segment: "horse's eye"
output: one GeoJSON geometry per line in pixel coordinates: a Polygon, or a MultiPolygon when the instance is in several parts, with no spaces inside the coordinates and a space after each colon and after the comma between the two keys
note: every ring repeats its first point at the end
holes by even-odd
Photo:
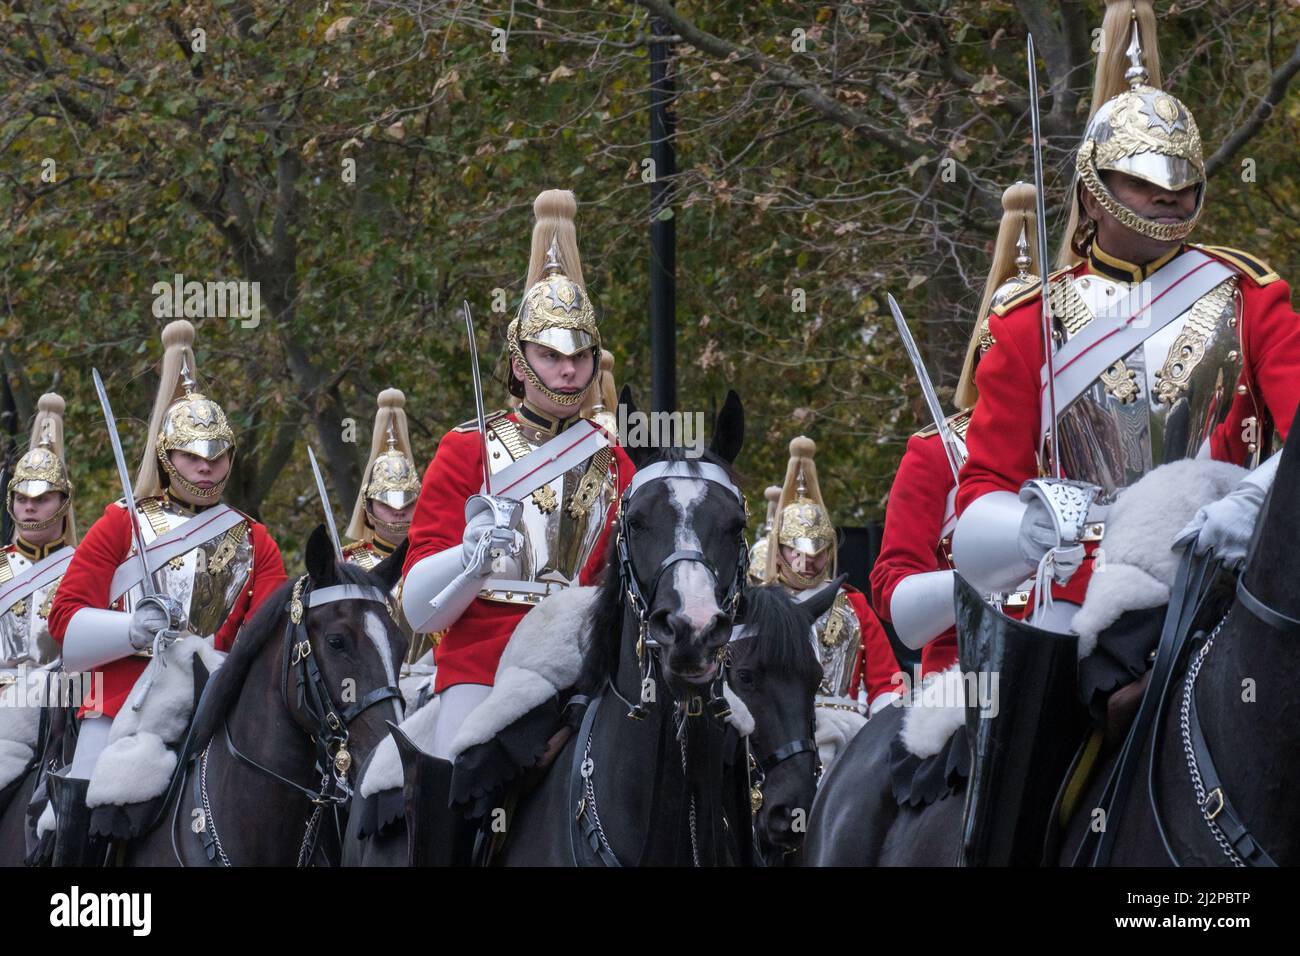
{"type": "Polygon", "coordinates": [[[747,668],[742,668],[735,671],[735,675],[738,683],[742,686],[747,687],[753,686],[755,679],[755,675],[753,671],[747,668]]]}
{"type": "Polygon", "coordinates": [[[332,650],[341,650],[345,645],[345,639],[340,635],[336,634],[332,634],[327,637],[327,643],[332,650]]]}

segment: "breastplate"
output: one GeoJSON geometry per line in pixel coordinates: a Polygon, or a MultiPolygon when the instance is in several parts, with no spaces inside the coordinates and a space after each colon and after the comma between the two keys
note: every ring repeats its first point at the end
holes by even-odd
{"type": "MultiPolygon", "coordinates": [[[[546,586],[544,593],[576,584],[581,570],[590,557],[603,530],[608,509],[613,503],[616,487],[610,473],[611,449],[607,447],[524,497],[522,517],[518,528],[525,542],[520,557],[519,580],[546,586]]],[[[488,421],[487,452],[490,471],[499,472],[538,447],[509,418],[499,417],[488,421]]],[[[480,596],[489,600],[523,604],[536,603],[540,594],[518,593],[490,587],[482,590],[480,596]]]]}
{"type": "Polygon", "coordinates": [[[818,690],[819,696],[846,697],[854,679],[853,669],[861,646],[862,638],[860,623],[846,593],[841,590],[830,607],[813,625],[816,647],[823,669],[823,678],[818,690]]]}
{"type": "MultiPolygon", "coordinates": [[[[28,594],[0,611],[0,668],[17,667],[24,664],[39,666],[57,659],[61,652],[60,646],[51,636],[48,629],[48,618],[60,578],[28,594]]],[[[0,585],[26,572],[34,563],[12,546],[0,553],[0,585]]]]}
{"type": "MultiPolygon", "coordinates": [[[[253,555],[249,521],[244,521],[192,549],[165,562],[154,571],[155,587],[180,602],[188,616],[190,630],[202,636],[211,636],[221,627],[232,610],[252,571],[253,555]]],[[[141,532],[146,544],[195,517],[164,498],[148,498],[138,504],[141,532]]],[[[138,585],[129,589],[125,597],[125,610],[133,610],[143,591],[138,585]]]]}
{"type": "MultiPolygon", "coordinates": [[[[1110,493],[1130,485],[1161,464],[1196,456],[1203,443],[1224,423],[1243,364],[1237,329],[1237,278],[1233,276],[1213,288],[1176,319],[1158,328],[1128,353],[1104,371],[1072,403],[1057,414],[1063,473],[1068,477],[1092,482],[1110,493]]],[[[1064,277],[1051,285],[1050,300],[1061,337],[1066,341],[1094,321],[1119,322],[1108,306],[1128,292],[1130,285],[1092,274],[1064,277]]]]}

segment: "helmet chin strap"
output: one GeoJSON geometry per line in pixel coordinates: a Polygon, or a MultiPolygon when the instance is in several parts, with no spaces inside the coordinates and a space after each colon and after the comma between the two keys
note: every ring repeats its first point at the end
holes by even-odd
{"type": "Polygon", "coordinates": [[[410,523],[394,524],[382,520],[372,511],[369,505],[371,499],[367,499],[367,506],[365,510],[365,515],[373,530],[380,532],[384,535],[386,540],[395,545],[400,543],[408,534],[410,523]]]}
{"type": "Polygon", "coordinates": [[[784,585],[799,590],[803,590],[824,583],[828,580],[829,563],[818,572],[812,575],[806,575],[796,571],[786,559],[783,553],[778,552],[776,560],[778,580],[784,585]]]}
{"type": "Polygon", "coordinates": [[[210,488],[205,489],[198,486],[184,478],[175,467],[166,453],[161,451],[160,446],[158,458],[169,480],[169,484],[181,490],[198,505],[209,505],[220,499],[229,478],[229,473],[210,488]]]}

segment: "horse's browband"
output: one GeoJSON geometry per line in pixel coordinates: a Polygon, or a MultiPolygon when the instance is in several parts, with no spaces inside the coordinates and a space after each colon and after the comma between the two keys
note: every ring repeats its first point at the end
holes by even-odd
{"type": "Polygon", "coordinates": [[[707,480],[727,488],[739,502],[743,502],[743,497],[724,469],[714,463],[699,461],[660,461],[655,462],[636,472],[626,489],[625,498],[630,499],[642,485],[652,480],[663,478],[679,478],[707,480]]]}
{"type": "Polygon", "coordinates": [[[381,603],[387,603],[388,597],[385,593],[376,587],[353,584],[342,584],[311,590],[307,596],[307,606],[311,608],[334,602],[346,600],[363,600],[381,603]]]}

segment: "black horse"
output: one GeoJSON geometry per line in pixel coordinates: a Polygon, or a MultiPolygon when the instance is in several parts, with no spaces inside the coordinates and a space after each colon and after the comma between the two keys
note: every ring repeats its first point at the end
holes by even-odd
{"type": "MultiPolygon", "coordinates": [[[[713,441],[701,460],[688,460],[683,449],[629,449],[639,474],[621,502],[609,573],[595,604],[591,641],[577,689],[588,701],[579,731],[563,746],[552,771],[536,789],[519,799],[497,862],[503,865],[720,865],[750,859],[748,761],[742,742],[725,722],[720,661],[731,637],[744,574],[746,513],[731,466],[743,442],[743,410],[735,393],[729,393],[715,424],[713,441]]],[[[626,388],[621,401],[632,407],[626,388]]]]}
{"type": "MultiPolygon", "coordinates": [[[[1300,785],[1300,724],[1293,693],[1300,671],[1295,641],[1300,631],[1300,596],[1292,554],[1300,516],[1300,440],[1290,436],[1234,597],[1228,577],[1228,600],[1215,602],[1212,587],[1196,623],[1199,627],[1172,662],[1167,689],[1153,681],[1146,706],[1154,708],[1153,730],[1133,750],[1132,771],[1118,788],[1122,812],[1103,797],[1121,754],[1117,745],[1102,751],[1066,825],[1045,836],[1044,845],[1061,865],[1247,865],[1300,863],[1300,812],[1291,796],[1300,785]],[[1097,856],[1097,841],[1109,828],[1109,856],[1097,856]],[[1221,609],[1205,621],[1205,607],[1221,609]]],[[[871,720],[828,774],[815,804],[804,860],[813,865],[938,865],[956,863],[962,829],[963,796],[951,795],[919,809],[898,806],[890,788],[890,746],[901,725],[902,709],[889,708],[871,720]]]]}
{"type": "Polygon", "coordinates": [[[1300,863],[1300,811],[1293,796],[1300,791],[1300,718],[1295,691],[1300,674],[1297,638],[1300,633],[1300,590],[1294,558],[1296,528],[1300,528],[1300,439],[1293,430],[1286,443],[1270,495],[1262,510],[1249,557],[1232,604],[1223,616],[1197,621],[1200,628],[1179,657],[1155,722],[1156,731],[1141,751],[1118,820],[1097,814],[1102,790],[1116,762],[1117,753],[1107,756],[1081,800],[1061,844],[1061,864],[1092,863],[1089,846],[1078,852],[1085,833],[1103,824],[1116,828],[1109,864],[1143,866],[1176,865],[1190,866],[1265,865],[1293,866],[1300,863]]]}
{"type": "MultiPolygon", "coordinates": [[[[821,665],[809,639],[812,622],[829,608],[840,585],[833,581],[802,602],[796,602],[778,587],[750,588],[740,603],[747,636],[730,644],[726,664],[728,685],[749,711],[754,723],[749,739],[751,797],[759,806],[752,819],[758,857],[774,863],[799,847],[815,793],[818,768],[816,745],[813,736],[815,695],[822,676],[821,665]]],[[[403,867],[409,863],[408,831],[405,818],[399,817],[376,833],[359,838],[360,819],[355,802],[344,842],[343,865],[403,867]]],[[[419,808],[418,794],[408,793],[407,807],[419,808]]],[[[409,759],[418,760],[417,753],[408,753],[409,759]]]]}
{"type": "Polygon", "coordinates": [[[775,864],[801,847],[815,796],[820,767],[815,740],[815,699],[822,677],[822,666],[810,639],[812,624],[832,605],[844,577],[825,584],[805,600],[796,602],[778,585],[746,590],[742,604],[745,626],[754,628],[754,636],[733,642],[728,652],[728,683],[750,711],[755,724],[749,738],[753,795],[759,805],[752,824],[761,861],[775,864]]]}
{"type": "Polygon", "coordinates": [[[361,764],[402,713],[396,677],[408,643],[387,610],[386,599],[400,575],[405,545],[371,571],[339,560],[323,527],[316,528],[306,547],[307,574],[275,591],[241,629],[229,655],[207,685],[191,731],[191,760],[158,817],[160,824],[128,844],[124,861],[129,865],[318,865],[338,862],[340,814],[346,808],[352,766],[361,764]]]}

